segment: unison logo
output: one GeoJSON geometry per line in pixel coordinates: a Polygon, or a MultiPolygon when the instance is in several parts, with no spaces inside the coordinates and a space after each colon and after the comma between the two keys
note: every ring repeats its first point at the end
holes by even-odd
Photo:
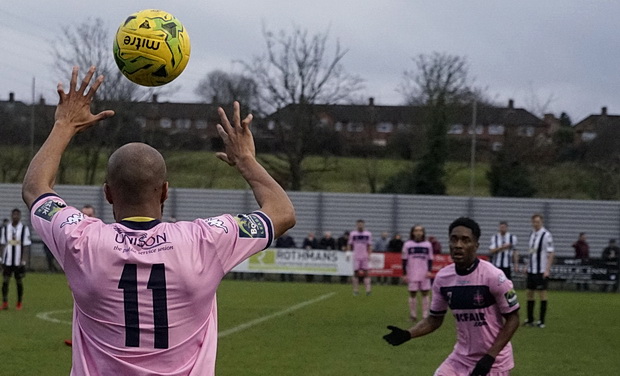
{"type": "Polygon", "coordinates": [[[115,242],[121,244],[128,244],[136,246],[144,249],[148,249],[157,247],[164,244],[168,244],[166,233],[149,236],[145,233],[138,235],[129,234],[125,233],[117,233],[115,236],[115,242]]]}

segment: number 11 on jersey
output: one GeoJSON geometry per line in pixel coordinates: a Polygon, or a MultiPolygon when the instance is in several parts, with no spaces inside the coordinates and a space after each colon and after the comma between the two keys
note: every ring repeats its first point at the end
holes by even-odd
{"type": "MultiPolygon", "coordinates": [[[[125,338],[125,345],[128,347],[140,347],[140,341],[139,307],[138,302],[137,264],[125,264],[118,286],[118,288],[123,290],[124,298],[125,338]]],[[[167,302],[165,268],[164,264],[155,264],[151,266],[151,271],[147,285],[148,289],[152,290],[153,313],[154,329],[154,348],[168,348],[168,329],[167,302]]]]}

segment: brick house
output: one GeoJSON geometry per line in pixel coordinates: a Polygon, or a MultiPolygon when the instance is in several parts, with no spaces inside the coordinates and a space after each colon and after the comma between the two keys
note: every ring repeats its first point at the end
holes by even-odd
{"type": "MultiPolygon", "coordinates": [[[[384,106],[375,104],[371,97],[367,105],[314,105],[314,114],[318,118],[319,126],[328,127],[341,135],[344,140],[349,143],[370,143],[376,146],[386,147],[390,138],[397,132],[408,129],[416,134],[423,135],[425,123],[425,108],[418,106],[384,106]]],[[[507,138],[512,136],[534,140],[547,139],[556,126],[557,120],[551,115],[547,115],[544,121],[522,108],[515,108],[513,100],[509,100],[507,107],[487,106],[478,106],[477,115],[476,137],[478,142],[490,150],[497,150],[501,149],[507,138]]],[[[448,126],[447,134],[453,139],[466,141],[471,139],[472,108],[466,107],[456,111],[451,115],[452,120],[448,126]]],[[[266,118],[266,130],[272,130],[279,119],[285,119],[297,105],[290,105],[266,118]]]]}

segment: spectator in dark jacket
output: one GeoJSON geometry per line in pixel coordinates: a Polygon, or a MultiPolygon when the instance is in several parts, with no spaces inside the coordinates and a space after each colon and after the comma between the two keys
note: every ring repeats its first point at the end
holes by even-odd
{"type": "MultiPolygon", "coordinates": [[[[579,259],[583,263],[587,263],[589,259],[589,246],[586,241],[586,235],[584,232],[580,232],[578,240],[571,246],[575,249],[575,259],[579,259]]],[[[576,283],[577,290],[589,290],[588,283],[576,283]]]]}

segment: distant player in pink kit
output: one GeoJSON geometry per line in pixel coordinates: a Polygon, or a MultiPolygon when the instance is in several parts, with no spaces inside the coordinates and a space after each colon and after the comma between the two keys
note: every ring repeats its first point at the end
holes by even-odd
{"type": "Polygon", "coordinates": [[[356,230],[350,231],[348,242],[348,250],[353,250],[353,266],[354,274],[352,278],[353,294],[357,296],[359,293],[359,284],[363,282],[366,290],[366,295],[370,295],[371,291],[371,280],[368,274],[369,266],[369,260],[372,249],[372,235],[370,231],[365,230],[365,221],[360,219],[356,223],[356,230]]]}
{"type": "Polygon", "coordinates": [[[383,337],[390,344],[396,346],[412,339],[429,334],[441,326],[448,307],[452,310],[457,325],[457,342],[453,351],[435,372],[434,376],[507,376],[514,365],[512,350],[510,340],[519,326],[519,304],[512,283],[501,270],[491,264],[476,257],[476,252],[479,246],[480,229],[477,223],[469,218],[460,217],[449,226],[449,244],[451,257],[454,262],[439,271],[434,282],[430,315],[407,331],[393,326],[387,326],[391,332],[383,337]]]}
{"type": "Polygon", "coordinates": [[[223,276],[243,260],[266,247],[295,223],[294,209],[287,195],[255,159],[253,136],[250,130],[251,114],[241,121],[239,104],[235,102],[233,116],[230,122],[222,108],[218,109],[222,124],[217,127],[225,145],[225,151],[217,156],[236,169],[252,188],[260,210],[234,216],[228,214],[186,222],[162,223],[163,206],[168,194],[165,161],[159,152],[143,143],[125,144],[109,157],[104,188],[105,197],[112,205],[116,223],[106,225],[99,219],[86,216],[56,194],[53,188],[61,156],[75,134],[114,114],[106,110],[94,116],[89,110],[92,99],[103,80],[102,75],[87,89],[96,69],[92,66],[79,86],[77,66],[73,71],[68,94],[58,85],[59,102],[55,115],[55,123],[48,138],[33,159],[25,176],[22,195],[30,209],[32,225],[51,250],[65,272],[74,297],[72,375],[197,375],[214,375],[217,343],[217,321],[216,290],[223,276]]]}
{"type": "Polygon", "coordinates": [[[410,310],[410,317],[411,321],[417,321],[417,292],[421,290],[422,298],[422,318],[428,317],[430,303],[429,294],[431,287],[431,274],[433,258],[433,250],[432,245],[425,237],[425,230],[423,226],[417,225],[410,230],[410,240],[404,243],[402,249],[403,271],[403,278],[408,285],[409,297],[408,301],[410,310]]]}

